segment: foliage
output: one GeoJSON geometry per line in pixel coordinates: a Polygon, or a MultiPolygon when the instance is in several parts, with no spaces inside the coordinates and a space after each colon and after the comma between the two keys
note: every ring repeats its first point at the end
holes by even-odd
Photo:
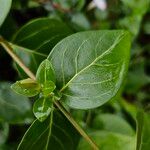
{"type": "Polygon", "coordinates": [[[150,88],[150,78],[149,69],[150,65],[149,56],[149,32],[150,34],[149,26],[150,0],[103,0],[99,1],[93,0],[89,1],[81,0],[56,0],[52,1],[44,0],[21,0],[0,0],[0,46],[1,55],[0,72],[0,149],[5,150],[46,150],[50,149],[61,150],[87,150],[92,148],[96,150],[148,150],[150,146],[150,116],[149,112],[150,88]],[[5,53],[5,49],[8,54],[5,53]]]}

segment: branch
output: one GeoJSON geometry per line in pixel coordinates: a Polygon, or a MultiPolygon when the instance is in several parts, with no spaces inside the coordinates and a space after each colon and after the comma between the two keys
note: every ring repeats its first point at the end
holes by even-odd
{"type": "Polygon", "coordinates": [[[12,48],[11,47],[8,42],[6,42],[1,36],[0,39],[0,43],[7,52],[13,59],[24,71],[29,77],[35,80],[36,80],[35,75],[30,71],[28,67],[26,67],[21,59],[14,53],[12,48]]]}
{"type": "Polygon", "coordinates": [[[92,140],[85,132],[77,123],[72,117],[70,114],[63,106],[59,101],[55,101],[55,104],[59,109],[66,117],[76,129],[84,138],[91,146],[93,149],[94,150],[99,150],[99,148],[97,146],[92,140]]]}
{"type": "MultiPolygon", "coordinates": [[[[97,146],[87,134],[77,123],[72,117],[69,113],[63,106],[60,102],[56,101],[54,103],[58,108],[70,122],[75,128],[84,138],[91,146],[93,149],[94,150],[99,150],[99,148],[97,146]]],[[[13,51],[13,50],[7,41],[5,41],[1,36],[0,38],[0,43],[7,52],[13,59],[24,71],[29,77],[35,80],[36,80],[36,77],[35,76],[31,71],[13,51]]]]}

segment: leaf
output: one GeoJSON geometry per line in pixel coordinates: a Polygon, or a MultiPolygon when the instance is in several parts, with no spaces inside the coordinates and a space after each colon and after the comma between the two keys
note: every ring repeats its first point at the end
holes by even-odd
{"type": "Polygon", "coordinates": [[[133,37],[136,37],[137,36],[139,32],[142,19],[142,16],[138,15],[132,15],[128,16],[124,18],[123,18],[118,22],[119,26],[118,28],[123,28],[129,30],[133,37]]]}
{"type": "Polygon", "coordinates": [[[59,88],[63,95],[62,99],[67,103],[70,107],[80,109],[85,109],[94,108],[102,105],[108,101],[115,96],[119,89],[121,85],[127,70],[129,60],[130,38],[129,34],[125,31],[119,30],[109,31],[106,30],[102,31],[89,31],[85,32],[77,33],[68,37],[64,39],[55,46],[50,54],[48,58],[52,64],[56,75],[56,86],[59,88]]]}
{"type": "Polygon", "coordinates": [[[73,26],[75,30],[79,31],[86,30],[90,29],[90,24],[86,16],[82,13],[74,13],[76,14],[72,15],[71,21],[72,25],[73,26]]]}
{"type": "MultiPolygon", "coordinates": [[[[90,134],[92,139],[95,141],[98,146],[100,150],[134,150],[135,148],[135,138],[133,136],[129,136],[121,134],[105,131],[95,131],[90,134]]],[[[79,148],[78,146],[77,150],[91,150],[91,148],[86,141],[83,140],[85,139],[82,139],[79,144],[79,148]]]]}
{"type": "Polygon", "coordinates": [[[53,101],[52,103],[52,98],[50,97],[44,98],[46,97],[42,97],[37,100],[36,101],[34,104],[33,109],[34,114],[39,121],[43,122],[49,115],[52,109],[53,101]]]}
{"type": "Polygon", "coordinates": [[[133,117],[131,118],[135,120],[136,119],[137,111],[138,108],[136,107],[137,106],[129,102],[125,99],[124,98],[120,98],[119,100],[120,104],[122,107],[123,111],[124,111],[131,117],[133,117]]]}
{"type": "Polygon", "coordinates": [[[113,132],[122,134],[126,135],[131,136],[135,135],[135,133],[133,129],[131,127],[125,120],[118,116],[113,114],[101,114],[97,116],[96,117],[93,122],[93,126],[94,128],[104,130],[113,132]]]}
{"type": "Polygon", "coordinates": [[[138,35],[142,21],[143,16],[145,15],[149,8],[150,1],[148,0],[137,0],[139,1],[135,0],[121,0],[125,6],[126,8],[129,12],[130,13],[126,14],[126,17],[122,18],[119,22],[120,27],[126,29],[130,31],[134,38],[138,35]]]}
{"type": "Polygon", "coordinates": [[[4,122],[1,122],[0,125],[0,146],[5,143],[8,137],[9,131],[9,124],[4,122]]]}
{"type": "Polygon", "coordinates": [[[47,59],[43,61],[40,65],[38,69],[36,74],[36,78],[39,83],[43,84],[49,81],[53,81],[55,84],[55,79],[56,81],[55,77],[54,70],[49,60],[47,60],[47,59]]]}
{"type": "Polygon", "coordinates": [[[32,97],[35,96],[40,93],[41,88],[39,84],[35,81],[29,78],[24,80],[18,81],[16,83],[12,84],[11,88],[17,93],[28,97],[32,97]]]}
{"type": "Polygon", "coordinates": [[[0,85],[0,107],[0,120],[5,121],[11,123],[30,123],[32,120],[31,109],[31,105],[26,97],[22,96],[19,95],[13,92],[10,88],[11,84],[6,82],[1,82],[0,85]]]}
{"type": "Polygon", "coordinates": [[[145,1],[141,0],[136,1],[138,0],[131,0],[133,1],[129,0],[120,0],[122,1],[124,5],[128,7],[128,10],[130,8],[131,9],[133,14],[138,15],[144,15],[148,9],[149,7],[150,1],[148,0],[143,0],[145,1]]]}
{"type": "Polygon", "coordinates": [[[18,148],[18,150],[34,150],[32,149],[39,150],[51,150],[49,149],[56,150],[76,150],[79,138],[79,134],[77,132],[68,121],[67,119],[62,116],[59,112],[55,111],[54,112],[52,126],[51,130],[51,134],[49,134],[50,128],[50,118],[49,118],[42,123],[37,120],[32,124],[25,134],[18,148]],[[47,149],[46,147],[47,144],[47,149]]]}
{"type": "Polygon", "coordinates": [[[50,95],[50,93],[54,91],[56,87],[54,83],[51,81],[47,81],[49,82],[44,83],[42,88],[42,92],[45,97],[48,97],[46,96],[50,95]]]}
{"type": "Polygon", "coordinates": [[[139,93],[139,92],[141,89],[142,88],[146,85],[148,85],[150,82],[150,78],[148,74],[147,75],[145,70],[146,66],[145,68],[146,64],[146,60],[142,58],[143,59],[137,59],[137,60],[130,68],[127,78],[128,79],[125,88],[126,93],[131,94],[135,94],[139,93]]]}
{"type": "Polygon", "coordinates": [[[84,6],[85,4],[85,0],[77,0],[76,5],[76,10],[81,11],[81,10],[84,6]]]}
{"type": "Polygon", "coordinates": [[[55,78],[55,74],[52,66],[49,60],[48,61],[47,59],[43,61],[40,65],[37,71],[36,76],[37,81],[41,84],[42,87],[42,91],[44,96],[48,96],[51,92],[53,92],[56,87],[55,84],[54,85],[56,79],[55,78]]]}
{"type": "MultiPolygon", "coordinates": [[[[12,45],[12,46],[14,50],[17,54],[23,61],[30,70],[35,74],[39,65],[46,57],[54,46],[62,39],[67,36],[71,34],[72,32],[67,25],[60,21],[54,19],[44,18],[39,18],[29,22],[20,29],[16,34],[13,39],[13,43],[17,44],[17,45],[12,45]],[[19,45],[19,47],[17,46],[18,45],[19,45]]],[[[20,67],[18,66],[16,66],[20,74],[23,78],[26,77],[27,77],[20,67]]]]}
{"type": "Polygon", "coordinates": [[[11,6],[12,0],[0,0],[0,26],[1,26],[5,19],[9,11],[11,6]]]}
{"type": "Polygon", "coordinates": [[[150,138],[149,140],[150,134],[150,114],[148,113],[142,112],[144,111],[139,111],[137,115],[137,141],[136,150],[149,150],[150,146],[150,138]]]}

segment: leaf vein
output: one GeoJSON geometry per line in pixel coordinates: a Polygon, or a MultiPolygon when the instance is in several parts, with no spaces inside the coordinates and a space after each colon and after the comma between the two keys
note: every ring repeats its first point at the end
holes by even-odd
{"type": "Polygon", "coordinates": [[[93,98],[91,99],[96,98],[100,98],[105,95],[113,91],[111,90],[110,90],[106,92],[96,96],[94,96],[88,97],[90,96],[86,97],[83,97],[70,95],[63,93],[64,96],[77,98],[82,99],[89,99],[93,98]]]}
{"type": "Polygon", "coordinates": [[[88,83],[84,82],[86,83],[78,82],[72,82],[71,84],[84,85],[94,85],[103,83],[111,81],[117,78],[119,76],[114,76],[114,77],[109,79],[97,82],[86,82],[88,83]]]}
{"type": "Polygon", "coordinates": [[[64,91],[63,90],[69,86],[69,85],[76,77],[87,69],[94,64],[95,64],[96,60],[97,61],[110,52],[119,42],[120,41],[123,34],[119,36],[118,37],[115,41],[113,45],[111,46],[104,52],[98,57],[94,60],[93,61],[93,62],[80,71],[76,74],[74,75],[76,76],[74,76],[69,80],[67,84],[60,89],[60,92],[64,91]]]}

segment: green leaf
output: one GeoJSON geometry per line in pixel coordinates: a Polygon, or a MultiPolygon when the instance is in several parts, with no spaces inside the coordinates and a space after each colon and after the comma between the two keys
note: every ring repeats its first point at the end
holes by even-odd
{"type": "Polygon", "coordinates": [[[48,61],[47,59],[43,61],[40,65],[37,71],[36,76],[37,81],[41,84],[44,84],[49,81],[53,81],[55,84],[55,79],[56,81],[55,76],[54,70],[49,60],[48,61]]]}
{"type": "MultiPolygon", "coordinates": [[[[60,21],[54,19],[44,18],[39,18],[29,22],[20,29],[16,34],[13,39],[13,43],[17,44],[18,45],[22,47],[19,47],[15,45],[13,45],[13,49],[26,65],[33,73],[37,73],[36,72],[39,65],[46,57],[54,46],[62,39],[67,36],[71,34],[72,32],[67,25],[60,21]]],[[[22,77],[27,77],[23,71],[19,66],[16,66],[16,68],[22,77]]]]}
{"type": "Polygon", "coordinates": [[[135,0],[121,0],[125,6],[126,8],[129,12],[130,13],[126,14],[126,17],[122,18],[121,19],[119,22],[120,27],[126,29],[130,31],[134,38],[136,37],[139,32],[142,21],[143,16],[145,15],[149,8],[150,1],[148,0],[137,0],[139,1],[135,0]]]}
{"type": "Polygon", "coordinates": [[[148,9],[149,7],[150,1],[148,0],[143,0],[145,1],[141,0],[136,1],[138,0],[131,0],[133,1],[129,0],[120,0],[122,1],[124,5],[128,7],[128,10],[130,8],[131,9],[133,14],[138,15],[144,15],[148,9]]]}
{"type": "Polygon", "coordinates": [[[81,11],[81,10],[84,6],[85,4],[85,0],[77,0],[76,5],[76,10],[81,11]]]}
{"type": "Polygon", "coordinates": [[[79,134],[77,132],[67,119],[62,116],[59,112],[55,111],[54,112],[52,126],[51,130],[50,127],[51,127],[50,122],[50,118],[49,118],[42,123],[37,120],[32,124],[25,134],[18,148],[18,150],[52,150],[76,150],[79,138],[79,134]]]}
{"type": "Polygon", "coordinates": [[[51,81],[47,81],[47,82],[43,84],[42,91],[43,94],[46,98],[49,94],[50,96],[50,93],[54,91],[56,87],[54,83],[51,81]]]}
{"type": "Polygon", "coordinates": [[[1,82],[0,85],[0,116],[0,120],[5,121],[11,123],[30,123],[32,120],[31,109],[31,105],[26,97],[19,95],[13,92],[10,88],[11,84],[6,82],[1,82]]]}
{"type": "Polygon", "coordinates": [[[128,83],[127,81],[125,88],[126,93],[130,94],[134,94],[132,95],[139,93],[139,92],[141,89],[142,88],[150,83],[150,76],[148,74],[147,75],[145,70],[146,66],[145,68],[146,64],[146,60],[142,58],[141,59],[137,59],[134,63],[130,68],[127,78],[128,83]]]}
{"type": "Polygon", "coordinates": [[[39,84],[40,82],[42,90],[44,96],[48,96],[51,92],[53,92],[56,87],[55,84],[54,85],[56,79],[55,78],[55,74],[52,66],[49,60],[47,60],[47,59],[43,61],[40,65],[38,69],[36,74],[36,78],[39,84]]]}
{"type": "Polygon", "coordinates": [[[82,13],[75,13],[74,15],[73,13],[71,20],[72,26],[73,26],[75,30],[79,31],[83,30],[87,30],[90,29],[90,24],[86,16],[82,13]]]}
{"type": "Polygon", "coordinates": [[[96,119],[95,117],[93,121],[93,126],[94,128],[104,130],[113,132],[122,134],[131,136],[135,135],[135,132],[134,131],[128,123],[122,118],[116,115],[112,114],[101,114],[97,116],[96,115],[96,119]]]}
{"type": "Polygon", "coordinates": [[[1,26],[5,19],[9,11],[11,6],[12,0],[0,0],[0,26],[1,26]]]}
{"type": "MultiPolygon", "coordinates": [[[[125,134],[120,134],[112,132],[104,131],[95,131],[90,134],[91,138],[95,141],[98,146],[100,150],[135,150],[135,138],[131,136],[123,135],[125,134]]],[[[91,148],[86,141],[85,142],[83,138],[80,142],[79,146],[77,150],[91,150],[91,148]]]]}
{"type": "Polygon", "coordinates": [[[0,122],[0,146],[5,143],[8,137],[9,131],[9,124],[4,122],[0,122]]]}
{"type": "Polygon", "coordinates": [[[12,89],[17,93],[28,97],[32,97],[35,96],[40,93],[41,88],[39,84],[35,81],[29,78],[27,79],[23,79],[25,80],[18,81],[11,86],[12,89]]]}
{"type": "Polygon", "coordinates": [[[140,25],[142,20],[142,16],[138,15],[130,15],[132,16],[128,16],[124,18],[123,18],[118,22],[119,26],[118,28],[122,28],[127,29],[131,33],[133,37],[136,37],[138,34],[140,29],[140,25]]]}
{"type": "Polygon", "coordinates": [[[150,114],[148,113],[142,112],[144,111],[139,111],[137,115],[137,141],[136,150],[149,150],[150,146],[150,139],[149,141],[150,133],[150,114]]]}
{"type": "Polygon", "coordinates": [[[39,121],[43,122],[49,115],[52,110],[53,100],[52,102],[52,97],[46,97],[48,98],[42,97],[37,100],[36,101],[34,104],[33,109],[34,114],[39,121]]]}
{"type": "Polygon", "coordinates": [[[126,99],[120,98],[119,100],[120,104],[122,107],[123,111],[124,111],[131,117],[133,117],[131,118],[135,120],[136,119],[137,111],[138,110],[137,106],[127,101],[126,99]]]}
{"type": "Polygon", "coordinates": [[[105,30],[103,31],[89,31],[85,32],[77,33],[68,37],[64,39],[55,46],[50,54],[48,58],[52,64],[56,75],[56,86],[59,88],[63,95],[62,99],[67,103],[70,107],[80,109],[85,109],[94,108],[102,105],[108,101],[115,96],[119,89],[121,85],[127,70],[129,59],[130,40],[130,36],[128,32],[121,30],[117,30],[109,31],[105,30]]]}

